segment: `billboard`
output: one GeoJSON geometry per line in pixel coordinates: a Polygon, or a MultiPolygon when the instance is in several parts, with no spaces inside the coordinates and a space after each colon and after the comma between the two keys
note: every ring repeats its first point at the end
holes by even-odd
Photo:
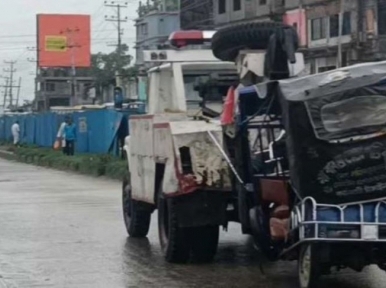
{"type": "Polygon", "coordinates": [[[91,36],[90,15],[72,15],[50,14],[37,14],[37,35],[38,63],[39,67],[90,67],[91,63],[91,36]]]}

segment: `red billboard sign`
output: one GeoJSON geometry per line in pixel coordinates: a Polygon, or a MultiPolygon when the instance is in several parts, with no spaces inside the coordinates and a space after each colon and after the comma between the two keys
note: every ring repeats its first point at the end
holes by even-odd
{"type": "Polygon", "coordinates": [[[91,38],[90,15],[71,15],[49,14],[39,14],[37,17],[37,33],[38,63],[39,67],[90,67],[91,63],[91,38]]]}

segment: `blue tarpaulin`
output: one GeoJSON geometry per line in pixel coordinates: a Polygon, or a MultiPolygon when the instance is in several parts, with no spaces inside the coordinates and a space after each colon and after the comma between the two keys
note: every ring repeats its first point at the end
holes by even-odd
{"type": "Polygon", "coordinates": [[[53,147],[60,124],[64,121],[65,115],[70,116],[76,125],[77,131],[77,139],[75,149],[77,153],[93,153],[97,154],[108,153],[118,154],[118,137],[122,137],[122,130],[125,137],[128,133],[127,122],[130,115],[143,114],[144,110],[134,111],[118,111],[110,109],[103,109],[99,110],[88,110],[63,114],[51,112],[36,114],[5,115],[0,117],[0,141],[12,141],[11,127],[15,121],[19,121],[20,129],[20,140],[22,144],[36,145],[42,147],[53,147]]]}

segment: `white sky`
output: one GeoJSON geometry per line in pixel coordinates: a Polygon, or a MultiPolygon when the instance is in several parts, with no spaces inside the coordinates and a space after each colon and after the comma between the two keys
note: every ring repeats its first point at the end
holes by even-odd
{"type": "MultiPolygon", "coordinates": [[[[92,41],[92,52],[111,52],[115,47],[109,47],[108,44],[117,44],[117,29],[115,23],[105,21],[105,16],[116,15],[116,11],[112,8],[104,6],[104,0],[12,0],[10,1],[0,0],[0,75],[6,75],[2,68],[10,68],[3,61],[17,60],[16,68],[15,79],[22,77],[22,84],[20,96],[21,100],[19,103],[23,103],[23,100],[32,100],[34,97],[34,75],[36,64],[28,61],[28,58],[36,60],[36,52],[28,51],[27,47],[36,47],[36,14],[42,13],[71,14],[87,14],[91,15],[92,41]]],[[[129,21],[123,24],[124,33],[123,38],[123,42],[128,44],[132,47],[135,40],[135,31],[133,19],[137,16],[136,11],[138,7],[139,0],[125,0],[129,3],[127,8],[122,9],[122,18],[128,17],[129,21]]],[[[0,88],[0,102],[2,103],[2,96],[3,88],[0,88]]],[[[4,79],[0,79],[0,85],[4,85],[4,79]]],[[[135,56],[134,52],[131,47],[130,53],[135,56]]]]}

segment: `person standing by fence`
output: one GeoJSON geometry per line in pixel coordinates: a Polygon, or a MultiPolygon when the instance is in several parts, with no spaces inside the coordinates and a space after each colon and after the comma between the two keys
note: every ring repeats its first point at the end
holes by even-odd
{"type": "Polygon", "coordinates": [[[12,134],[13,138],[13,143],[16,147],[19,143],[20,139],[20,129],[19,122],[17,119],[12,126],[11,129],[12,134]]]}
{"type": "Polygon", "coordinates": [[[64,134],[65,144],[66,150],[65,148],[66,154],[71,156],[74,155],[75,146],[76,138],[77,138],[76,127],[71,118],[69,118],[67,123],[64,128],[64,134]]]}
{"type": "Polygon", "coordinates": [[[67,124],[69,120],[69,116],[66,116],[64,120],[61,124],[58,131],[57,136],[56,142],[57,140],[59,144],[60,142],[61,149],[62,147],[63,154],[66,154],[67,156],[66,145],[66,141],[64,135],[64,131],[67,124]]]}

